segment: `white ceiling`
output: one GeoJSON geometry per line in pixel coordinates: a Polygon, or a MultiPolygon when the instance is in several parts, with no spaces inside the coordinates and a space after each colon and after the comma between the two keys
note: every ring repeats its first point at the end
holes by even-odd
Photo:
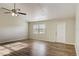
{"type": "MultiPolygon", "coordinates": [[[[74,18],[75,16],[75,12],[76,6],[75,8],[76,4],[69,3],[71,4],[65,3],[20,3],[18,4],[17,2],[16,7],[16,8],[20,8],[22,12],[26,12],[27,14],[27,16],[26,16],[29,21],[35,21],[44,20],[53,19],[51,20],[56,19],[58,19],[61,18],[59,19],[64,18],[74,18]]],[[[4,3],[0,4],[0,7],[4,7],[10,9],[14,8],[13,7],[13,4],[11,3],[4,4],[6,3],[2,4],[4,3]]],[[[2,13],[3,10],[2,9],[0,13],[2,13]]],[[[4,11],[6,11],[5,9],[4,11]]]]}

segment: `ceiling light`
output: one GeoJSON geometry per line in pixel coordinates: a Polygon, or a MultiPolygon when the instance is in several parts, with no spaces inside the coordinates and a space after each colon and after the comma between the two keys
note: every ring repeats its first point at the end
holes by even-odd
{"type": "Polygon", "coordinates": [[[12,16],[19,16],[17,14],[13,13],[12,12],[12,16]]]}
{"type": "Polygon", "coordinates": [[[15,16],[15,13],[12,13],[12,16],[15,16]]]}
{"type": "Polygon", "coordinates": [[[15,16],[18,16],[16,13],[15,16]]]}

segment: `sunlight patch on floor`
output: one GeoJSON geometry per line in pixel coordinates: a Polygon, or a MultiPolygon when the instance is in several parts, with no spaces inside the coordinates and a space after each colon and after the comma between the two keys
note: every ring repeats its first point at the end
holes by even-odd
{"type": "Polygon", "coordinates": [[[11,50],[4,48],[6,47],[0,46],[0,56],[8,54],[12,52],[11,50]]]}
{"type": "Polygon", "coordinates": [[[14,42],[16,43],[11,43],[6,45],[0,46],[0,56],[6,55],[11,53],[12,52],[20,50],[24,48],[27,48],[28,46],[28,44],[21,42],[14,42]]]}
{"type": "Polygon", "coordinates": [[[17,43],[12,43],[4,46],[7,47],[13,50],[13,51],[17,51],[21,49],[29,47],[28,46],[28,44],[21,42],[15,42],[17,43]]]}

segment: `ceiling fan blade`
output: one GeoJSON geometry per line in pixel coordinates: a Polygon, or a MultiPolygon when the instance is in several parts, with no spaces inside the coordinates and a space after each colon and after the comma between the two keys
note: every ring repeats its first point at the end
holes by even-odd
{"type": "Polygon", "coordinates": [[[18,14],[26,15],[26,13],[24,13],[18,12],[18,14]]]}
{"type": "Polygon", "coordinates": [[[2,7],[2,9],[9,11],[12,11],[6,8],[2,7]]]}
{"type": "Polygon", "coordinates": [[[3,12],[6,14],[12,13],[10,12],[3,12]]]}

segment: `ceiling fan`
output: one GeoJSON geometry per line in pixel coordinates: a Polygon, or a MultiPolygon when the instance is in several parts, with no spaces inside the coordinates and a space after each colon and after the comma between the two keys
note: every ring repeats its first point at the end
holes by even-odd
{"type": "Polygon", "coordinates": [[[13,16],[25,15],[27,14],[25,13],[20,12],[20,9],[16,9],[16,4],[14,2],[14,8],[12,9],[11,10],[3,7],[1,8],[8,11],[9,12],[3,12],[6,14],[11,14],[13,16]]]}

